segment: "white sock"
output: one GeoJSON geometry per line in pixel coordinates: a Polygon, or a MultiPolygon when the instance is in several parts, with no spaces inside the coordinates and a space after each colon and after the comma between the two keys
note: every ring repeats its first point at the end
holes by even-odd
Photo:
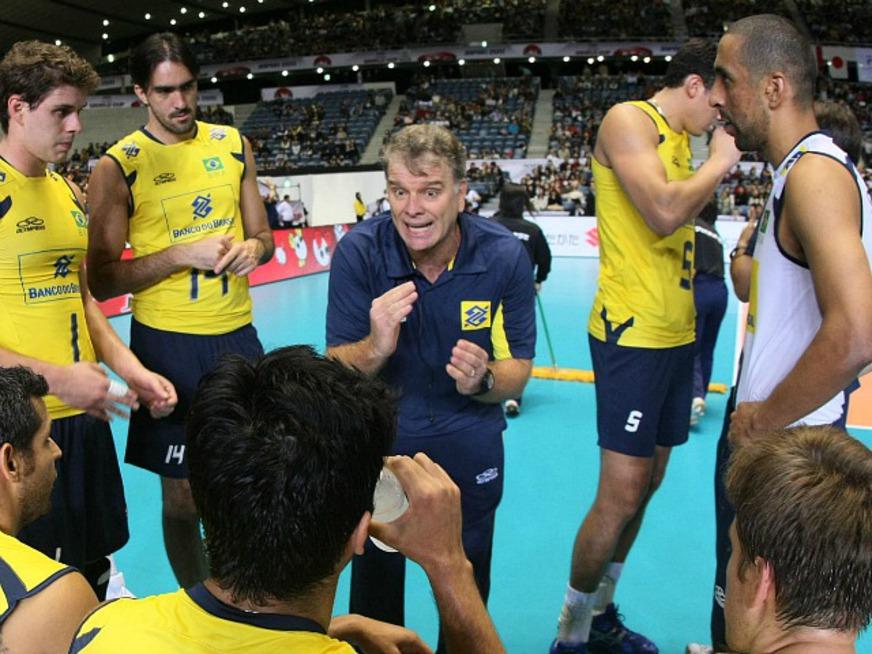
{"type": "Polygon", "coordinates": [[[558,622],[558,631],[557,640],[566,644],[588,643],[594,601],[598,592],[590,593],[579,592],[567,584],[567,588],[564,602],[558,622]]]}
{"type": "Polygon", "coordinates": [[[597,591],[593,614],[598,615],[603,613],[608,605],[613,602],[616,585],[621,575],[624,565],[622,562],[611,562],[607,564],[604,574],[597,591]]]}

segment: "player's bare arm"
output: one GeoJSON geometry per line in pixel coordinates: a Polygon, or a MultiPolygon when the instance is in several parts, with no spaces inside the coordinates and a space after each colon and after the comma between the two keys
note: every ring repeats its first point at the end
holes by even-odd
{"type": "Polygon", "coordinates": [[[594,155],[600,163],[612,168],[635,206],[649,227],[658,235],[667,236],[683,225],[693,220],[709,200],[719,182],[738,160],[740,155],[731,137],[721,128],[715,128],[710,146],[710,157],[689,179],[678,181],[668,181],[665,169],[657,154],[659,141],[657,129],[649,117],[636,107],[620,104],[608,110],[599,131],[594,155]]]}
{"type": "Polygon", "coordinates": [[[387,465],[399,480],[409,499],[409,509],[398,519],[390,523],[370,523],[370,534],[393,546],[423,568],[429,579],[438,607],[447,650],[451,654],[505,654],[505,649],[482,600],[474,579],[471,564],[467,558],[462,545],[460,491],[445,471],[422,452],[413,457],[397,456],[387,458],[387,465]]]}
{"type": "Polygon", "coordinates": [[[331,637],[349,642],[366,654],[382,654],[387,652],[399,654],[432,654],[432,651],[415,632],[404,627],[354,614],[333,617],[327,631],[331,637]]]}
{"type": "Polygon", "coordinates": [[[232,246],[232,237],[227,235],[215,236],[191,243],[178,244],[149,255],[126,260],[121,259],[127,239],[130,204],[130,196],[126,182],[118,165],[107,155],[100,159],[91,176],[89,184],[90,218],[89,222],[88,277],[91,289],[97,299],[104,300],[118,295],[140,291],[159,282],[175,272],[189,268],[211,271],[232,246]]]}
{"type": "Polygon", "coordinates": [[[97,597],[83,576],[76,571],[62,576],[36,595],[22,601],[4,623],[2,629],[3,652],[13,652],[23,654],[64,654],[69,651],[70,645],[81,623],[91,610],[98,605],[97,597]]]}
{"type": "Polygon", "coordinates": [[[750,295],[750,281],[753,258],[747,251],[750,241],[757,226],[757,220],[751,220],[741,232],[736,245],[736,253],[732,257],[730,264],[730,273],[733,284],[734,291],[738,299],[743,302],[748,302],[750,295]]]}
{"type": "Polygon", "coordinates": [[[789,254],[808,263],[822,317],[821,328],[794,367],[766,400],[748,407],[739,404],[736,414],[742,419],[736,430],[739,435],[744,430],[751,436],[767,430],[783,427],[806,415],[848,386],[872,359],[872,274],[860,238],[860,203],[854,179],[839,163],[825,156],[806,155],[793,167],[786,189],[786,200],[780,224],[779,239],[789,254]]]}
{"type": "Polygon", "coordinates": [[[145,368],[136,356],[121,340],[88,290],[87,275],[80,270],[80,282],[87,325],[98,360],[103,362],[119,375],[128,385],[128,392],[123,396],[107,396],[109,411],[118,414],[113,408],[116,402],[138,409],[139,402],[144,404],[155,418],[164,417],[172,412],[177,402],[175,387],[164,377],[145,368]]]}
{"type": "Polygon", "coordinates": [[[414,282],[407,282],[391,289],[372,301],[370,312],[370,334],[360,341],[327,348],[327,355],[342,362],[347,365],[355,367],[366,374],[375,374],[384,366],[390,356],[395,352],[402,323],[411,312],[414,304],[418,297],[414,282]]]}
{"type": "Polygon", "coordinates": [[[240,188],[240,205],[246,241],[234,242],[214,267],[213,272],[217,273],[230,272],[240,276],[247,275],[258,266],[270,260],[274,251],[274,240],[268,224],[265,208],[257,187],[256,166],[250,142],[243,136],[243,146],[245,161],[245,171],[240,188]]]}

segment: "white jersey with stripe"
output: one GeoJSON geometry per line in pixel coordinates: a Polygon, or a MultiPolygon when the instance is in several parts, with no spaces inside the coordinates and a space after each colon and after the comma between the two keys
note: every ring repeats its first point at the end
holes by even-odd
{"type": "MultiPolygon", "coordinates": [[[[765,400],[794,367],[819,330],[822,320],[811,273],[807,264],[787,254],[778,240],[778,227],[785,198],[785,189],[789,172],[798,160],[808,152],[830,157],[845,167],[853,177],[861,199],[860,234],[868,260],[872,251],[872,230],[869,225],[872,215],[872,207],[865,183],[848,156],[823,132],[813,132],[802,139],[785,158],[773,173],[773,187],[762,216],[753,260],[748,319],[743,351],[743,362],[737,390],[737,402],[765,400]]],[[[842,417],[845,403],[845,392],[840,392],[824,404],[794,423],[814,425],[833,423],[842,417]]]]}

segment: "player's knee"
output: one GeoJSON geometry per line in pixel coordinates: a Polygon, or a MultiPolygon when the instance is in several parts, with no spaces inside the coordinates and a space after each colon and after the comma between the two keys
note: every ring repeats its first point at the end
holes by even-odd
{"type": "Polygon", "coordinates": [[[621,522],[627,522],[634,517],[645,500],[648,484],[646,479],[631,479],[615,485],[608,492],[602,493],[597,497],[596,504],[601,508],[603,513],[608,515],[621,522]]]}

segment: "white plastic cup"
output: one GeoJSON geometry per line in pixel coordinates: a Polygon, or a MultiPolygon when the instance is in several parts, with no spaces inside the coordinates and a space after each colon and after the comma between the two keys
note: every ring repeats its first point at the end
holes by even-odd
{"type": "MultiPolygon", "coordinates": [[[[408,509],[409,503],[406,495],[398,479],[387,467],[383,467],[375,487],[373,498],[374,509],[372,516],[373,520],[389,523],[399,518],[408,509]]],[[[396,552],[398,551],[370,535],[373,544],[385,552],[396,552]]]]}

